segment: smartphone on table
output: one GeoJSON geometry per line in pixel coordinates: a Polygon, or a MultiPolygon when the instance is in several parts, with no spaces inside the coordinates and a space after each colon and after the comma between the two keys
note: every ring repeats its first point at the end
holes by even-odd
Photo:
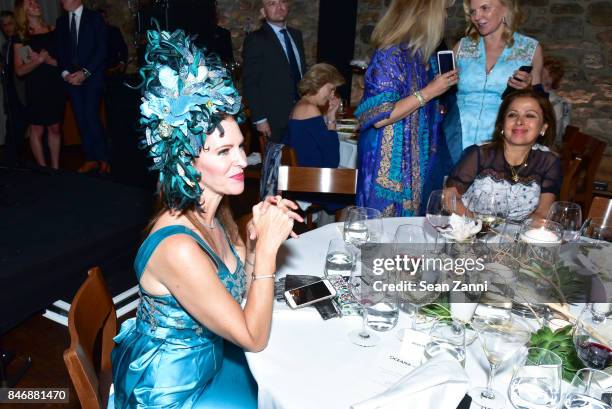
{"type": "Polygon", "coordinates": [[[285,291],[285,297],[290,307],[294,309],[305,307],[314,303],[334,297],[337,294],[335,289],[328,280],[324,279],[313,283],[285,291]]]}
{"type": "Polygon", "coordinates": [[[440,51],[437,53],[437,57],[439,72],[439,74],[443,74],[450,71],[455,70],[455,64],[454,55],[452,50],[448,50],[444,51],[440,51]]]}
{"type": "MultiPolygon", "coordinates": [[[[516,91],[518,90],[508,85],[501,97],[503,99],[512,92],[516,91]]],[[[532,66],[522,66],[517,70],[522,71],[530,74],[533,68],[532,66]]],[[[514,77],[515,79],[517,78],[515,77],[514,77]]]]}

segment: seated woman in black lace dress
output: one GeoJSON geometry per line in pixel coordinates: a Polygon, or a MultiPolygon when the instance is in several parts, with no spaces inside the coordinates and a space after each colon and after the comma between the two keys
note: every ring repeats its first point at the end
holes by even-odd
{"type": "Polygon", "coordinates": [[[470,146],[464,152],[461,159],[446,181],[446,188],[453,190],[463,199],[458,202],[459,207],[466,206],[485,191],[500,197],[506,195],[506,200],[499,200],[500,205],[506,204],[507,209],[501,209],[511,220],[520,220],[530,217],[545,217],[560,190],[562,179],[560,160],[559,156],[548,148],[554,143],[556,133],[554,112],[548,100],[530,90],[522,90],[513,93],[504,99],[498,114],[492,139],[488,144],[470,146]]]}

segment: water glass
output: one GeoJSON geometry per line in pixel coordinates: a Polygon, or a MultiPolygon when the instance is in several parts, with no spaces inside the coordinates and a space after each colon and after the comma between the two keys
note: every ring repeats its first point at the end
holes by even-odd
{"type": "Polygon", "coordinates": [[[612,409],[612,377],[607,373],[591,368],[585,368],[580,370],[575,374],[563,403],[565,409],[612,409]]]}
{"type": "Polygon", "coordinates": [[[429,359],[441,353],[448,353],[460,363],[465,368],[466,348],[466,334],[465,327],[459,323],[448,322],[444,321],[437,321],[432,327],[430,333],[430,341],[425,347],[425,357],[429,359]]]}
{"type": "MultiPolygon", "coordinates": [[[[367,307],[367,318],[366,322],[369,327],[377,331],[381,331],[382,332],[391,330],[397,325],[399,317],[399,293],[396,291],[391,291],[387,289],[380,290],[382,294],[382,299],[374,305],[367,307]]],[[[393,279],[386,279],[382,275],[381,280],[388,284],[393,283],[393,279]]],[[[387,274],[388,277],[392,277],[394,274],[387,274]]]]}
{"type": "Polygon", "coordinates": [[[382,216],[380,210],[364,207],[351,207],[348,212],[344,224],[343,238],[345,242],[349,243],[358,248],[368,242],[379,242],[382,238],[383,229],[382,224],[382,216]]]}
{"type": "Polygon", "coordinates": [[[330,275],[336,275],[349,276],[354,266],[355,258],[353,253],[342,239],[332,239],[329,243],[326,257],[326,261],[324,274],[326,278],[330,275]]]}
{"type": "Polygon", "coordinates": [[[558,201],[552,204],[547,215],[547,219],[558,223],[563,227],[563,242],[572,242],[577,240],[579,235],[579,231],[582,224],[582,213],[581,208],[578,204],[570,202],[558,201]]]}
{"type": "Polygon", "coordinates": [[[561,397],[562,361],[558,355],[551,351],[539,348],[529,348],[515,367],[512,379],[510,383],[508,391],[509,399],[514,408],[519,409],[553,409],[558,407],[561,397]]]}
{"type": "Polygon", "coordinates": [[[363,268],[361,263],[356,263],[355,267],[351,273],[348,283],[350,293],[353,299],[362,306],[362,326],[360,330],[354,330],[349,333],[349,338],[354,344],[364,347],[369,347],[377,345],[381,339],[378,336],[367,329],[368,313],[368,308],[378,304],[383,298],[383,293],[376,290],[374,284],[377,278],[367,269],[363,268]]]}

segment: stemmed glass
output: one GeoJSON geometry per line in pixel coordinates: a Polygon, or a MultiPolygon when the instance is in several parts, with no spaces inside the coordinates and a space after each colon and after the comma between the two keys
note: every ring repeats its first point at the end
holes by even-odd
{"type": "Polygon", "coordinates": [[[473,195],[468,205],[469,210],[473,213],[475,219],[482,221],[482,234],[487,233],[492,229],[500,225],[505,221],[509,214],[509,208],[506,190],[494,189],[488,190],[484,190],[477,195],[473,195]]]}
{"type": "Polygon", "coordinates": [[[612,394],[612,377],[607,373],[591,368],[584,368],[576,372],[563,403],[565,409],[612,409],[612,404],[611,400],[612,394]]]}
{"type": "Polygon", "coordinates": [[[474,403],[486,408],[493,409],[503,409],[505,405],[505,398],[501,393],[492,389],[492,385],[495,374],[500,366],[522,348],[526,345],[530,338],[530,331],[526,324],[509,316],[502,316],[492,317],[475,318],[472,322],[472,326],[477,332],[490,367],[490,374],[486,388],[474,388],[469,391],[474,403]]]}
{"type": "Polygon", "coordinates": [[[365,207],[351,207],[344,222],[344,241],[351,244],[359,249],[364,244],[370,242],[377,242],[381,240],[383,230],[381,213],[379,210],[365,207]]]}
{"type": "Polygon", "coordinates": [[[553,409],[558,407],[561,397],[562,360],[558,355],[551,351],[539,348],[528,348],[526,353],[515,368],[508,390],[509,399],[514,408],[519,409],[553,409]]]}
{"type": "Polygon", "coordinates": [[[612,218],[594,217],[588,223],[583,233],[584,237],[598,241],[612,242],[612,218]]]}
{"type": "Polygon", "coordinates": [[[433,190],[430,195],[428,201],[426,213],[426,217],[429,223],[439,232],[449,227],[449,220],[451,215],[456,212],[457,197],[454,193],[448,190],[433,190]]]}
{"type": "Polygon", "coordinates": [[[430,334],[430,339],[428,343],[425,347],[424,353],[427,358],[431,358],[441,353],[445,352],[449,354],[459,362],[465,368],[466,348],[466,332],[463,326],[456,326],[451,323],[443,321],[438,321],[433,325],[430,334]]]}
{"type": "Polygon", "coordinates": [[[365,347],[376,346],[380,339],[377,335],[367,329],[367,314],[368,307],[372,307],[381,301],[384,296],[384,292],[374,290],[374,284],[377,278],[366,268],[362,264],[358,262],[350,274],[348,285],[350,292],[355,301],[362,306],[362,328],[359,330],[354,330],[349,333],[349,338],[354,344],[365,347]]]}
{"type": "Polygon", "coordinates": [[[553,203],[550,208],[546,219],[559,223],[563,229],[563,242],[571,242],[577,240],[582,222],[582,213],[581,208],[577,203],[559,201],[553,203]]]}
{"type": "Polygon", "coordinates": [[[609,339],[604,339],[602,334],[598,333],[598,328],[602,328],[606,324],[608,319],[607,315],[608,311],[604,310],[600,307],[609,305],[605,304],[590,303],[585,305],[581,313],[576,321],[573,334],[573,341],[579,358],[587,367],[595,369],[604,369],[612,363],[612,353],[611,344],[609,339]]]}
{"type": "MultiPolygon", "coordinates": [[[[436,284],[440,281],[441,275],[439,271],[426,270],[421,267],[416,271],[397,271],[398,282],[404,281],[411,284],[414,287],[402,291],[400,297],[402,301],[402,309],[406,310],[406,303],[414,304],[415,308],[414,316],[412,322],[411,328],[416,330],[416,323],[418,318],[420,306],[425,305],[434,301],[438,298],[440,292],[436,290],[424,289],[420,286],[421,283],[425,285],[436,284]]],[[[414,225],[406,224],[398,227],[394,237],[394,255],[402,257],[406,256],[409,259],[417,259],[424,255],[426,256],[434,251],[436,247],[436,243],[425,243],[426,239],[425,233],[422,227],[414,225]]],[[[403,338],[404,329],[399,332],[400,339],[403,338]]]]}

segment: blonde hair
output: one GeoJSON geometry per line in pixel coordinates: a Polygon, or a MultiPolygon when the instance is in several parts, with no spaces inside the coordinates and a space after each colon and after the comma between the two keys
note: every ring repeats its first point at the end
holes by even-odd
{"type": "Polygon", "coordinates": [[[15,0],[14,9],[14,13],[16,25],[16,33],[20,40],[27,40],[29,36],[28,22],[25,10],[25,0],[15,0]]]}
{"type": "Polygon", "coordinates": [[[337,87],[345,83],[345,79],[335,67],[326,63],[320,63],[312,66],[304,75],[298,85],[298,92],[301,97],[307,95],[315,95],[325,84],[330,83],[337,87]]]}
{"type": "Polygon", "coordinates": [[[448,0],[393,0],[387,11],[376,26],[372,34],[371,41],[376,48],[387,48],[391,46],[406,43],[413,56],[420,50],[425,63],[434,52],[443,38],[446,15],[445,10],[448,0]]]}
{"type": "MultiPolygon", "coordinates": [[[[514,45],[514,40],[513,35],[517,30],[523,19],[523,15],[519,5],[519,0],[498,0],[502,6],[506,7],[507,11],[503,29],[502,38],[507,45],[511,47],[514,45]]],[[[470,0],[464,0],[463,5],[467,27],[465,33],[466,36],[471,38],[475,42],[477,42],[479,38],[479,33],[470,16],[470,0]]]]}

